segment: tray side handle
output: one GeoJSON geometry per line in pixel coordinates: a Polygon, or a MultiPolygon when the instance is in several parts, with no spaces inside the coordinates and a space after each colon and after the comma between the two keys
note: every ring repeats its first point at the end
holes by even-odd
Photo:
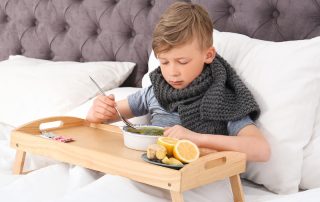
{"type": "Polygon", "coordinates": [[[60,122],[62,123],[57,126],[44,129],[47,131],[48,131],[56,129],[63,128],[78,126],[85,125],[89,125],[89,123],[83,119],[74,117],[64,116],[58,116],[54,117],[50,117],[36,120],[25,124],[15,129],[14,131],[18,131],[25,132],[33,134],[38,134],[41,132],[40,127],[41,124],[46,124],[52,122],[60,122]]]}
{"type": "Polygon", "coordinates": [[[218,152],[209,154],[201,157],[197,160],[183,167],[180,171],[182,175],[182,188],[181,186],[182,191],[188,190],[199,186],[204,185],[209,183],[236,175],[245,171],[246,163],[246,156],[244,153],[229,151],[225,151],[223,152],[218,152]]]}

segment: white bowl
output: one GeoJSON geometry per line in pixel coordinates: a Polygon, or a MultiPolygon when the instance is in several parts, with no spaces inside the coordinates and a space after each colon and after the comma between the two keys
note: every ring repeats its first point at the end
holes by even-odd
{"type": "MultiPolygon", "coordinates": [[[[123,128],[122,126],[122,132],[124,139],[124,145],[129,148],[131,149],[143,151],[146,151],[148,146],[157,142],[157,139],[161,136],[155,135],[148,135],[135,133],[126,131],[127,127],[128,126],[124,126],[123,128]]],[[[146,125],[140,125],[138,126],[134,126],[138,128],[138,129],[144,127],[149,127],[163,129],[162,127],[146,125]]]]}

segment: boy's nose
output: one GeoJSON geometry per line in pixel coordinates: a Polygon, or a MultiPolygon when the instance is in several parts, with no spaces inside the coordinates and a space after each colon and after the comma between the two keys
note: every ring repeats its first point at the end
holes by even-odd
{"type": "Polygon", "coordinates": [[[180,75],[180,71],[176,68],[173,66],[169,67],[169,68],[168,72],[170,76],[175,77],[180,75]]]}

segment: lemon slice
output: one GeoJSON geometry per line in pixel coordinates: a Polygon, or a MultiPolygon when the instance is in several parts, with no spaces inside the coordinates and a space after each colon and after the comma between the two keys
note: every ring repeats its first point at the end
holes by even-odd
{"type": "Polygon", "coordinates": [[[198,146],[192,142],[188,140],[179,140],[175,145],[173,151],[173,156],[177,159],[184,163],[190,163],[198,159],[200,154],[200,152],[198,146]]]}
{"type": "Polygon", "coordinates": [[[169,137],[159,137],[157,141],[157,144],[164,146],[166,148],[168,156],[172,156],[173,154],[173,149],[175,145],[178,141],[178,139],[169,137]]]}

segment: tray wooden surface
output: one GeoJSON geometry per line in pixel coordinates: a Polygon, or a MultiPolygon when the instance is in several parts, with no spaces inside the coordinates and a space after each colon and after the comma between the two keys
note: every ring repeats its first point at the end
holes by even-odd
{"type": "Polygon", "coordinates": [[[245,171],[246,159],[245,154],[237,152],[219,152],[206,155],[178,170],[172,169],[151,164],[142,160],[141,155],[145,152],[129,149],[124,146],[121,130],[116,126],[101,124],[91,124],[82,119],[73,117],[52,117],[31,122],[20,127],[13,131],[11,135],[11,146],[17,150],[16,159],[13,172],[16,174],[22,174],[24,161],[26,152],[46,156],[59,161],[81,166],[106,173],[123,176],[133,180],[169,190],[170,190],[173,201],[183,201],[183,197],[182,192],[197,187],[225,178],[229,178],[231,183],[234,196],[234,201],[244,201],[243,193],[239,174],[245,171]],[[40,126],[46,123],[55,122],[60,121],[60,125],[54,128],[48,128],[45,130],[52,133],[72,138],[76,141],[68,143],[63,143],[41,137],[41,133],[40,126]]]}

